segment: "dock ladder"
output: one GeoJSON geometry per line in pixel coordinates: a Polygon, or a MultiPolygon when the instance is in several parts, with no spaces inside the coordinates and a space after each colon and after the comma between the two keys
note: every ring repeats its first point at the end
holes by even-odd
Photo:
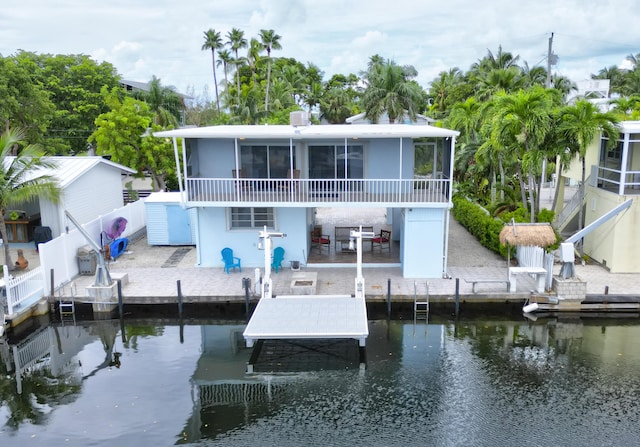
{"type": "Polygon", "coordinates": [[[77,289],[74,281],[70,285],[70,298],[64,297],[64,286],[58,290],[58,304],[61,321],[71,321],[75,324],[75,298],[77,289]]]}
{"type": "Polygon", "coordinates": [[[417,288],[417,284],[418,283],[414,282],[414,320],[417,320],[419,318],[428,320],[429,308],[429,284],[430,283],[426,282],[426,288],[424,296],[418,297],[417,288]]]}

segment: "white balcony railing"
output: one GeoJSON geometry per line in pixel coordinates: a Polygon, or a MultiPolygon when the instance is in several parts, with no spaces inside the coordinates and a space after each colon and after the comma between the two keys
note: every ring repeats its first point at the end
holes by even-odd
{"type": "Polygon", "coordinates": [[[444,203],[449,202],[450,182],[446,179],[409,179],[405,180],[391,179],[242,179],[216,178],[189,178],[187,182],[187,201],[192,202],[207,203],[258,202],[274,204],[281,203],[299,203],[303,204],[324,203],[394,203],[399,204],[444,203]]]}
{"type": "Polygon", "coordinates": [[[600,166],[601,167],[597,167],[597,186],[602,189],[613,191],[621,195],[640,194],[640,171],[627,171],[623,174],[620,170],[613,169],[600,166]]]}

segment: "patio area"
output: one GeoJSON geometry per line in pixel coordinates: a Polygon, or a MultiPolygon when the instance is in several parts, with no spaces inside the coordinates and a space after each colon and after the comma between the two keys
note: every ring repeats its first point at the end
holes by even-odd
{"type": "MultiPolygon", "coordinates": [[[[320,249],[313,245],[308,255],[307,264],[341,264],[356,263],[356,251],[342,250],[342,244],[336,242],[336,227],[359,227],[359,225],[371,227],[377,236],[381,230],[391,230],[391,226],[387,224],[387,208],[355,208],[351,209],[339,208],[317,208],[315,224],[322,227],[322,234],[329,236],[331,242],[320,249]]],[[[393,241],[393,231],[390,249],[381,249],[377,245],[373,248],[368,240],[362,240],[362,260],[364,264],[400,264],[400,245],[398,241],[393,241]]]]}

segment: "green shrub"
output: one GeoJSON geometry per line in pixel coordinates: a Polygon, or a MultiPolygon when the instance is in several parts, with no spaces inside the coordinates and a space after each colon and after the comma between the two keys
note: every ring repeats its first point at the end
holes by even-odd
{"type": "Polygon", "coordinates": [[[489,249],[506,257],[506,248],[500,246],[499,235],[504,223],[500,220],[493,218],[485,209],[461,196],[455,196],[452,201],[454,205],[452,211],[453,215],[471,234],[475,236],[482,245],[489,249]]]}
{"type": "MultiPolygon", "coordinates": [[[[462,195],[458,194],[452,199],[453,205],[452,211],[454,218],[470,232],[485,247],[497,253],[506,258],[508,251],[508,247],[500,244],[499,237],[501,231],[504,225],[512,222],[512,220],[518,223],[525,223],[529,222],[527,211],[519,205],[515,210],[502,212],[496,217],[491,217],[490,213],[484,208],[477,204],[472,202],[462,195]]],[[[554,218],[554,212],[543,208],[538,215],[538,221],[551,223],[554,218]]],[[[556,231],[557,242],[553,245],[546,248],[552,250],[559,248],[560,239],[556,231]]]]}

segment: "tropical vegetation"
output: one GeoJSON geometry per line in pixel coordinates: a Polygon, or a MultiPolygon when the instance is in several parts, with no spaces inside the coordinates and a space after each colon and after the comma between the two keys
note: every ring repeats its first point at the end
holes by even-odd
{"type": "MultiPolygon", "coordinates": [[[[282,47],[281,36],[271,29],[263,29],[253,38],[237,27],[225,31],[206,29],[201,49],[210,54],[215,98],[209,100],[208,91],[197,97],[191,88],[182,96],[153,76],[146,89],[129,91],[117,88],[120,78],[113,66],[105,62],[99,64],[82,55],[42,55],[21,51],[9,57],[0,57],[0,120],[5,127],[22,128],[28,142],[42,144],[47,153],[78,155],[97,152],[152,176],[155,188],[168,187],[175,170],[171,149],[165,143],[140,136],[151,129],[169,129],[180,125],[255,124],[287,124],[291,111],[307,110],[315,123],[344,123],[347,117],[362,113],[373,123],[385,114],[392,123],[423,114],[435,120],[437,125],[460,130],[454,169],[457,193],[469,198],[496,218],[515,212],[524,222],[540,220],[540,187],[557,168],[564,169],[574,157],[583,158],[587,145],[600,131],[612,137],[617,121],[640,117],[640,53],[628,56],[629,69],[606,67],[591,77],[610,80],[611,112],[604,113],[586,101],[568,102],[577,88],[570,79],[549,72],[543,66],[532,66],[504,48],[488,52],[467,69],[452,67],[439,73],[426,88],[417,83],[417,69],[377,54],[371,56],[362,73],[333,74],[328,80],[315,64],[275,55],[282,47]]],[[[416,173],[429,170],[419,153],[416,173]]]]}
{"type": "MultiPolygon", "coordinates": [[[[7,128],[0,136],[0,240],[9,241],[5,219],[8,210],[17,205],[23,204],[33,199],[40,198],[46,199],[55,203],[59,200],[60,189],[55,178],[41,168],[56,168],[52,162],[42,157],[43,153],[39,145],[25,144],[25,136],[23,131],[7,128]]],[[[5,264],[11,270],[15,267],[10,257],[9,243],[3,243],[5,264]]]]}

